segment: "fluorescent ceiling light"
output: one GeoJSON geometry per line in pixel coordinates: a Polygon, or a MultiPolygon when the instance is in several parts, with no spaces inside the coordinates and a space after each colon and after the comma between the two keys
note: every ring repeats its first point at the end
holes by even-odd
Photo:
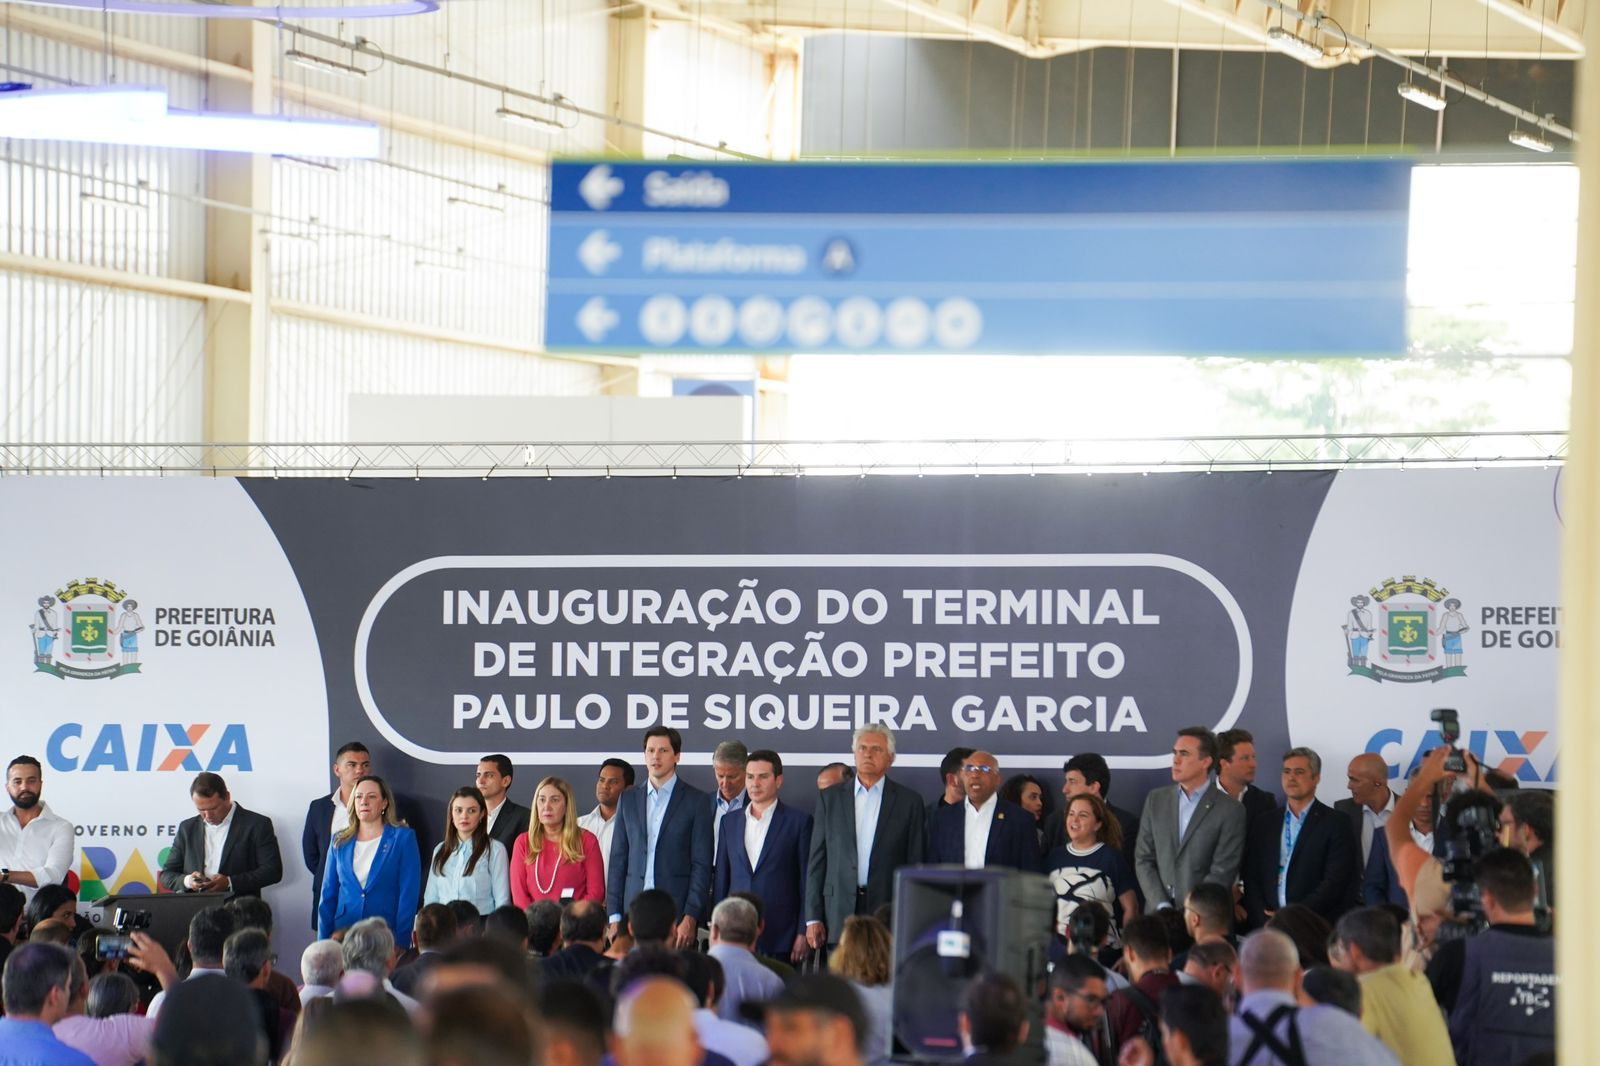
{"type": "Polygon", "coordinates": [[[568,128],[555,119],[510,109],[503,106],[495,110],[495,115],[504,121],[515,124],[548,129],[564,130],[568,128]]]}
{"type": "Polygon", "coordinates": [[[0,94],[0,137],[215,151],[371,159],[380,153],[380,132],[376,124],[214,112],[167,111],[165,90],[107,88],[0,94]]]}
{"type": "Polygon", "coordinates": [[[1524,131],[1516,128],[1508,134],[1508,141],[1513,145],[1541,153],[1551,153],[1554,149],[1553,143],[1534,132],[1524,131]]]}
{"type": "Polygon", "coordinates": [[[290,62],[305,68],[353,79],[365,79],[369,72],[363,68],[311,53],[304,52],[297,49],[290,49],[283,53],[284,58],[290,62]]]}
{"type": "Polygon", "coordinates": [[[1410,102],[1434,111],[1442,111],[1447,105],[1447,101],[1444,96],[1433,92],[1422,86],[1408,81],[1400,84],[1397,88],[1398,95],[1410,102]]]}
{"type": "Polygon", "coordinates": [[[1273,26],[1267,32],[1267,43],[1274,48],[1305,63],[1319,62],[1326,58],[1326,51],[1316,42],[1298,36],[1282,26],[1273,26]]]}

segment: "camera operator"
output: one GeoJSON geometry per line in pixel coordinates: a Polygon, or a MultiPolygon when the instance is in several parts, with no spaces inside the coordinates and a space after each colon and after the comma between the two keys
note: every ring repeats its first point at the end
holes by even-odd
{"type": "Polygon", "coordinates": [[[1553,792],[1538,790],[1518,790],[1508,801],[1500,816],[1500,825],[1505,846],[1513,848],[1528,856],[1538,874],[1546,905],[1554,908],[1554,863],[1553,792]]]}
{"type": "Polygon", "coordinates": [[[1530,859],[1514,849],[1500,848],[1487,853],[1474,864],[1473,873],[1489,927],[1472,938],[1443,945],[1433,963],[1440,968],[1456,966],[1454,1004],[1449,1010],[1449,1027],[1459,1066],[1483,1066],[1525,1062],[1533,1055],[1554,1050],[1556,978],[1553,939],[1537,927],[1534,911],[1535,883],[1530,859]]]}

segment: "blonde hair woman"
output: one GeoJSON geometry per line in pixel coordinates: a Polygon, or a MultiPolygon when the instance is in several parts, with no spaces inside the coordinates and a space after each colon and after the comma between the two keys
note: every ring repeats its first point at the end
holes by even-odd
{"type": "Polygon", "coordinates": [[[333,839],[326,862],[318,911],[318,935],[324,939],[366,917],[382,917],[389,925],[402,949],[410,944],[413,920],[421,893],[421,859],[416,835],[399,817],[392,791],[380,777],[368,775],[359,778],[351,791],[348,823],[333,839]]]}
{"type": "Polygon", "coordinates": [[[518,835],[511,856],[511,891],[514,904],[521,909],[541,900],[590,900],[603,903],[605,899],[604,865],[597,837],[577,825],[577,812],[570,786],[558,777],[545,777],[536,788],[528,832],[518,835]]]}

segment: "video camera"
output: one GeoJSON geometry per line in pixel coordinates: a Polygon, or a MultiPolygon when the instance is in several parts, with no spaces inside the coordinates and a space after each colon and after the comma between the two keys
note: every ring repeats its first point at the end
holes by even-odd
{"type": "MultiPolygon", "coordinates": [[[[1488,926],[1474,872],[1476,861],[1498,845],[1499,824],[1495,814],[1486,804],[1461,807],[1446,826],[1444,795],[1435,794],[1435,831],[1443,833],[1442,878],[1450,888],[1453,919],[1440,927],[1437,937],[1440,941],[1470,937],[1488,926]]],[[[1438,724],[1441,737],[1450,751],[1444,762],[1445,771],[1461,775],[1468,770],[1458,743],[1461,733],[1458,711],[1440,707],[1430,712],[1430,719],[1438,724]]]]}
{"type": "Polygon", "coordinates": [[[112,923],[115,933],[102,935],[96,940],[95,953],[98,960],[119,960],[128,958],[133,944],[131,933],[150,929],[154,916],[148,911],[127,909],[119,906],[114,913],[112,923]]]}

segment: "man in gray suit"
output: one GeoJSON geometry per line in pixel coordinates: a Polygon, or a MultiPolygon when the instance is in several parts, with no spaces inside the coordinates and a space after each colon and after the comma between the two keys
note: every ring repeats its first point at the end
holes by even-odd
{"type": "Polygon", "coordinates": [[[1215,785],[1211,775],[1216,764],[1217,746],[1215,735],[1203,726],[1180,729],[1173,750],[1173,788],[1159,788],[1148,794],[1142,814],[1136,849],[1136,876],[1150,908],[1180,906],[1191,888],[1204,881],[1232,887],[1237,879],[1246,837],[1246,815],[1243,806],[1215,785]]]}
{"type": "Polygon", "coordinates": [[[885,776],[894,759],[894,735],[886,726],[874,725],[856,729],[852,743],[855,762],[855,776],[822,791],[816,807],[808,868],[805,907],[807,941],[814,950],[836,943],[848,916],[855,914],[871,915],[880,905],[892,902],[895,871],[901,866],[922,863],[925,844],[925,810],[921,797],[911,789],[888,780],[885,776]]]}

